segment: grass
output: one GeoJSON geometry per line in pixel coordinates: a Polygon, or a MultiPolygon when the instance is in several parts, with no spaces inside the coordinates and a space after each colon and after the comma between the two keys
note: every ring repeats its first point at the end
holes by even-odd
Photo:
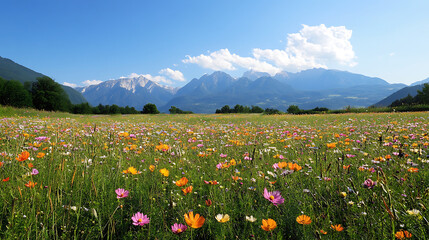
{"type": "Polygon", "coordinates": [[[0,108],[2,118],[0,136],[0,179],[9,180],[0,182],[0,239],[9,239],[189,239],[393,239],[399,231],[406,230],[416,239],[427,239],[428,234],[429,181],[427,147],[429,143],[427,113],[382,113],[296,116],[286,115],[269,116],[256,114],[222,115],[177,115],[85,116],[0,108]],[[186,224],[184,214],[191,211],[205,217],[205,223],[198,229],[189,228],[179,235],[172,234],[171,227],[174,223],[186,224]],[[276,206],[263,196],[265,187],[269,191],[279,191],[285,203],[276,206]],[[150,223],[143,226],[134,226],[131,217],[138,211],[150,217],[150,223]],[[278,226],[268,233],[261,228],[262,220],[271,218],[278,226]],[[118,187],[129,191],[129,197],[118,199],[115,191],[118,187]],[[301,225],[295,219],[301,215],[311,217],[311,224],[301,225]],[[282,166],[282,162],[297,164],[302,169],[276,168],[275,164],[282,166]],[[223,224],[215,219],[216,214],[228,214],[231,219],[223,224]],[[17,161],[17,156],[26,150],[31,154],[27,160],[17,161]],[[378,183],[371,189],[362,186],[368,178],[378,183]],[[184,176],[190,181],[180,188],[174,183],[184,176]],[[342,224],[343,231],[335,231],[330,225],[342,224]],[[185,195],[181,189],[193,186],[192,191],[185,195]],[[247,215],[257,218],[255,222],[245,221],[247,215]],[[138,173],[123,173],[132,166],[138,173]],[[25,186],[29,181],[37,183],[34,188],[25,186]],[[168,169],[168,177],[161,174],[160,169],[168,169]],[[32,169],[37,169],[39,174],[31,175],[32,169]],[[215,180],[218,184],[205,184],[215,180]],[[205,200],[212,200],[209,207],[205,200]]]}

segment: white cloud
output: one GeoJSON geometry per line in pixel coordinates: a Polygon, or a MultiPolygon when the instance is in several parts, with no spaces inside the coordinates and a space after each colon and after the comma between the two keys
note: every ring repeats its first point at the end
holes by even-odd
{"type": "Polygon", "coordinates": [[[96,80],[85,80],[87,81],[83,81],[82,84],[85,86],[96,85],[101,83],[104,81],[96,80]]]}
{"type": "Polygon", "coordinates": [[[303,25],[303,27],[298,33],[288,34],[286,48],[284,49],[261,49],[257,48],[253,49],[253,57],[242,57],[236,54],[231,54],[228,49],[223,49],[211,53],[207,55],[202,54],[198,56],[186,56],[186,59],[182,60],[185,63],[195,63],[202,67],[214,70],[235,70],[239,67],[274,74],[282,70],[295,71],[311,68],[316,68],[320,67],[325,68],[332,64],[339,64],[349,66],[354,66],[358,63],[355,62],[356,57],[350,41],[352,31],[343,26],[335,27],[327,27],[323,24],[316,26],[311,26],[303,25]]]}
{"type": "Polygon", "coordinates": [[[77,84],[65,82],[63,82],[64,87],[65,86],[68,86],[73,88],[77,87],[77,84]]]}
{"type": "Polygon", "coordinates": [[[214,70],[236,70],[236,67],[240,67],[253,70],[259,72],[266,72],[272,74],[274,74],[282,70],[266,62],[250,57],[242,57],[236,54],[231,54],[228,49],[219,49],[221,50],[210,53],[210,55],[200,55],[195,57],[187,56],[186,55],[187,59],[181,60],[185,63],[194,63],[206,68],[214,70]]]}
{"type": "Polygon", "coordinates": [[[388,55],[392,57],[395,55],[395,52],[392,52],[388,55]]]}
{"type": "Polygon", "coordinates": [[[159,74],[165,75],[166,76],[174,80],[179,81],[185,81],[185,79],[183,73],[177,70],[173,70],[169,68],[165,68],[165,69],[160,70],[159,74]]]}

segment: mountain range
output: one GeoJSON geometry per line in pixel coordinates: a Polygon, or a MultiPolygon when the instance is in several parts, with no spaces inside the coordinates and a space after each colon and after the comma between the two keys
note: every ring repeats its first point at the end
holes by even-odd
{"type": "Polygon", "coordinates": [[[250,106],[255,105],[265,108],[275,108],[285,111],[289,105],[297,105],[303,109],[309,109],[317,107],[326,107],[330,109],[340,109],[348,106],[361,107],[367,107],[406,86],[405,84],[390,84],[382,79],[369,77],[344,71],[321,69],[310,69],[296,73],[283,72],[272,76],[266,73],[250,71],[244,73],[242,77],[236,79],[224,72],[218,71],[211,74],[206,74],[199,78],[195,78],[180,89],[164,86],[141,76],[134,78],[122,78],[103,82],[99,84],[83,88],[77,88],[91,105],[106,104],[116,104],[120,106],[128,105],[140,109],[148,102],[156,104],[161,112],[167,112],[172,105],[181,109],[201,113],[211,113],[225,105],[233,106],[237,104],[250,106]]]}
{"type": "MultiPolygon", "coordinates": [[[[23,84],[28,81],[29,82],[36,82],[38,77],[44,77],[45,75],[34,71],[15,62],[9,59],[0,57],[0,77],[6,80],[15,80],[19,81],[23,84]]],[[[86,102],[86,101],[82,94],[76,90],[68,86],[60,85],[69,97],[70,101],[74,104],[78,104],[86,102]]]]}

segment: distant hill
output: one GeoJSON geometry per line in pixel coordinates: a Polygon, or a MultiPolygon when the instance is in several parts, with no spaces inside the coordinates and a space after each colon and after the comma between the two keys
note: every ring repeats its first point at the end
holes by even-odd
{"type": "MultiPolygon", "coordinates": [[[[0,57],[0,77],[7,80],[15,80],[19,81],[24,84],[26,81],[33,82],[37,81],[37,78],[45,76],[46,75],[41,74],[21,65],[16,63],[9,59],[0,57]]],[[[82,94],[72,88],[67,86],[61,85],[62,87],[69,97],[70,101],[74,104],[78,104],[86,102],[86,101],[82,94]]]]}
{"type": "Polygon", "coordinates": [[[374,104],[374,106],[381,107],[389,106],[390,105],[395,101],[401,99],[410,95],[413,97],[415,97],[416,96],[418,92],[417,91],[422,89],[424,85],[425,84],[421,84],[419,85],[405,87],[393,93],[387,97],[380,101],[374,104]]]}
{"type": "Polygon", "coordinates": [[[420,85],[425,83],[429,83],[429,78],[426,78],[426,79],[412,83],[411,86],[413,86],[420,85]]]}
{"type": "Polygon", "coordinates": [[[153,103],[158,106],[162,106],[173,97],[177,89],[161,85],[142,76],[132,78],[122,78],[103,82],[97,85],[93,85],[82,88],[75,88],[82,93],[91,105],[96,106],[99,104],[108,105],[115,104],[119,106],[127,106],[134,107],[138,110],[142,110],[144,105],[147,103],[153,103]]]}

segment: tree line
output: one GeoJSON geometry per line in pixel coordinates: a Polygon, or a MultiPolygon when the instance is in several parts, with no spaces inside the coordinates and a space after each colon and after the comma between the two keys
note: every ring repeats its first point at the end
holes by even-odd
{"type": "Polygon", "coordinates": [[[415,96],[414,97],[409,94],[405,97],[401,99],[397,100],[396,100],[389,106],[392,107],[406,106],[419,105],[428,105],[429,103],[429,84],[427,83],[425,83],[422,89],[417,91],[417,95],[415,96]]]}

